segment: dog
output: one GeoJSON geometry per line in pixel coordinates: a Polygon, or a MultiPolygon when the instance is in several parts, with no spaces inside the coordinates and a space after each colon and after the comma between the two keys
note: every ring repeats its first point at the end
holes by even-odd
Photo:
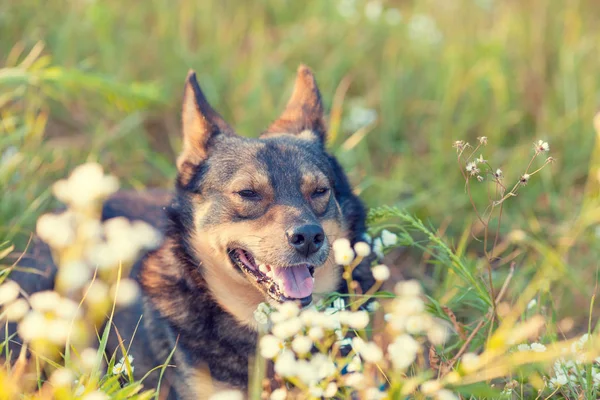
{"type": "MultiPolygon", "coordinates": [[[[341,268],[334,261],[332,243],[339,238],[347,238],[353,243],[362,239],[366,231],[364,206],[355,194],[340,164],[326,149],[326,128],[322,100],[314,75],[307,66],[298,67],[293,93],[283,113],[257,138],[240,137],[209,104],[198,83],[195,72],[190,71],[185,82],[182,112],[183,149],[177,160],[177,174],[174,193],[150,192],[118,192],[103,205],[103,220],[120,217],[145,220],[164,233],[163,245],[144,256],[133,268],[131,274],[141,287],[140,300],[115,315],[107,350],[110,354],[125,345],[134,359],[134,376],[139,379],[145,376],[145,387],[157,387],[160,372],[152,369],[170,360],[161,382],[161,398],[188,399],[208,398],[212,393],[228,389],[247,390],[249,371],[257,346],[257,324],[252,314],[262,301],[274,306],[292,300],[305,307],[334,291],[346,291],[341,268]]],[[[365,292],[374,282],[368,259],[354,269],[354,278],[365,292]]],[[[31,283],[32,277],[17,272],[14,277],[26,290],[35,291],[52,284],[53,268],[45,282],[31,283]]],[[[30,266],[42,268],[36,255],[23,259],[30,266]]]]}

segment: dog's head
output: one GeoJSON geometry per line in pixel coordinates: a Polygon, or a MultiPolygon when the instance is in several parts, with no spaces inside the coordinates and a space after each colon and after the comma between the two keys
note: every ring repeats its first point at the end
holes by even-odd
{"type": "Polygon", "coordinates": [[[252,139],[239,136],[208,103],[198,84],[194,73],[190,72],[186,83],[182,116],[183,130],[183,151],[178,160],[178,194],[175,206],[180,216],[181,228],[185,230],[184,245],[201,266],[204,275],[217,297],[241,296],[251,303],[266,300],[272,303],[296,300],[305,306],[310,303],[314,293],[325,293],[337,289],[341,275],[333,260],[331,245],[338,238],[347,236],[349,225],[341,206],[346,196],[352,196],[346,179],[337,163],[325,150],[326,131],[320,94],[313,73],[303,65],[298,70],[294,91],[283,114],[258,138],[252,139]]]}

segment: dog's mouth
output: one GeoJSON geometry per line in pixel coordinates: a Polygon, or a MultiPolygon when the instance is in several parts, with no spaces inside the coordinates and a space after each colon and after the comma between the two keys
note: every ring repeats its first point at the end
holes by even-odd
{"type": "Polygon", "coordinates": [[[234,265],[241,271],[262,290],[275,300],[279,302],[292,301],[300,301],[302,307],[308,306],[312,301],[312,295],[314,283],[314,273],[315,267],[310,264],[299,264],[281,267],[258,263],[251,253],[245,250],[237,248],[229,251],[230,258],[234,265]]]}

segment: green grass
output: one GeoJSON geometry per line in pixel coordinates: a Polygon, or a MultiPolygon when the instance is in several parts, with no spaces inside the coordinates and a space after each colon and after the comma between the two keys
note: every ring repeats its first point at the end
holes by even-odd
{"type": "MultiPolygon", "coordinates": [[[[426,0],[385,2],[382,16],[374,22],[365,16],[365,1],[355,0],[356,17],[346,18],[340,1],[180,1],[154,0],[132,5],[114,0],[68,2],[24,0],[0,4],[0,172],[0,243],[8,241],[23,249],[40,213],[54,207],[48,185],[84,160],[97,160],[127,187],[170,186],[175,173],[174,159],[180,147],[179,112],[184,79],[188,68],[194,68],[212,105],[244,135],[255,136],[281,111],[289,96],[297,64],[307,63],[316,74],[328,110],[341,108],[341,125],[332,120],[330,147],[346,168],[363,200],[370,206],[392,205],[408,211],[439,235],[466,264],[449,273],[448,259],[432,257],[425,231],[417,231],[408,255],[388,259],[397,266],[394,277],[417,276],[428,286],[433,300],[449,305],[464,322],[475,321],[488,310],[471,291],[461,295],[456,289],[474,277],[481,286],[487,281],[485,268],[480,264],[481,238],[452,144],[457,139],[474,142],[478,136],[488,136],[490,144],[484,155],[512,181],[519,177],[531,156],[534,139],[548,140],[555,163],[545,169],[504,208],[500,232],[503,239],[518,228],[529,234],[519,250],[507,298],[513,301],[540,270],[549,275],[550,286],[540,286],[535,294],[541,311],[556,321],[567,316],[575,318],[577,332],[587,331],[590,299],[598,282],[600,203],[600,153],[592,123],[600,98],[600,59],[597,52],[600,41],[600,5],[590,0],[546,0],[513,2],[461,0],[453,2],[426,0]],[[360,107],[376,110],[377,122],[362,130],[349,126],[360,107]],[[422,14],[435,20],[438,41],[429,41],[426,27],[415,23],[422,14]],[[403,16],[398,24],[388,24],[385,13],[395,7],[403,16]]],[[[509,261],[494,266],[493,283],[498,289],[509,272],[509,261]]],[[[481,208],[488,204],[485,187],[473,185],[474,202],[481,208]]],[[[599,312],[592,310],[592,329],[599,312]]]]}

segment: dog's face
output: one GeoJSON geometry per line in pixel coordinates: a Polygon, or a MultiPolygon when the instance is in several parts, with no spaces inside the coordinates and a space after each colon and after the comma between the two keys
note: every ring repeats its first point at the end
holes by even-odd
{"type": "MultiPolygon", "coordinates": [[[[305,67],[300,67],[294,93],[283,115],[257,140],[238,136],[208,104],[197,83],[193,73],[188,76],[183,113],[184,150],[178,161],[179,174],[178,181],[180,207],[188,216],[189,246],[202,263],[203,272],[211,285],[220,287],[218,296],[227,296],[226,291],[251,291],[243,295],[250,303],[258,298],[275,303],[296,300],[305,306],[311,303],[314,293],[325,293],[336,289],[339,281],[339,272],[334,262],[331,247],[334,240],[345,235],[346,229],[336,193],[336,177],[331,158],[325,151],[325,133],[320,96],[312,73],[305,67]]],[[[241,293],[229,293],[235,297],[241,293]]]]}

